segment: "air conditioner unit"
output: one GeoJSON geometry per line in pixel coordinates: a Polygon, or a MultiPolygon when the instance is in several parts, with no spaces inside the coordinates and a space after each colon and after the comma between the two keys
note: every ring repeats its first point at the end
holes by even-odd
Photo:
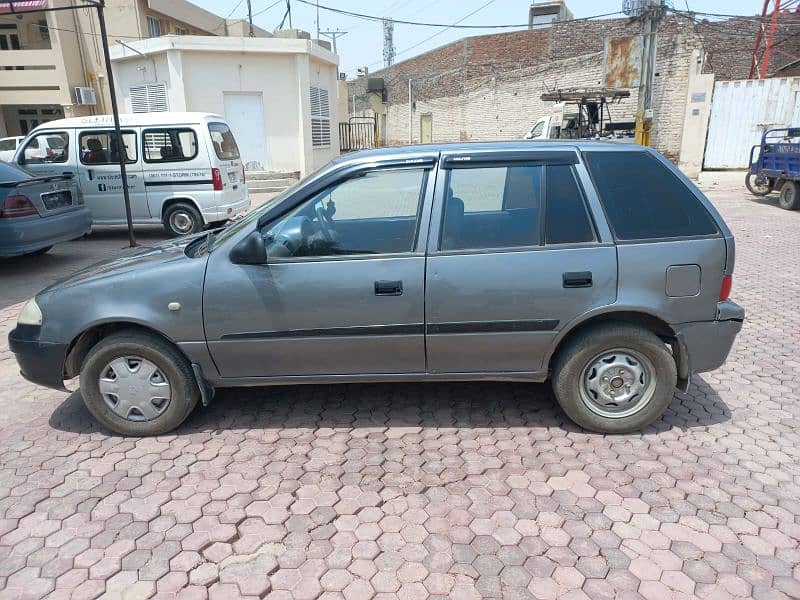
{"type": "Polygon", "coordinates": [[[97,103],[95,90],[91,87],[75,87],[75,93],[76,103],[79,105],[96,105],[97,103]]]}

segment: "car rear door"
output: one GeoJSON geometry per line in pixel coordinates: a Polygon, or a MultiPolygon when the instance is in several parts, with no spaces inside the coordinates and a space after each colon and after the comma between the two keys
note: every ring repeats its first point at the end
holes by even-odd
{"type": "Polygon", "coordinates": [[[534,149],[522,152],[496,153],[451,153],[443,155],[439,172],[434,215],[429,235],[426,292],[426,346],[429,372],[438,373],[541,373],[548,367],[543,361],[562,327],[589,310],[615,302],[617,278],[616,252],[605,224],[595,224],[587,207],[586,172],[579,164],[575,149],[544,150],[534,149]]]}
{"type": "Polygon", "coordinates": [[[210,257],[204,289],[204,321],[208,347],[222,377],[229,378],[425,373],[424,310],[425,236],[428,227],[434,157],[389,165],[370,166],[366,169],[334,175],[316,191],[298,191],[298,204],[258,228],[267,246],[268,263],[263,265],[234,265],[227,250],[214,250],[210,257]],[[320,219],[328,221],[331,236],[323,235],[320,219]]]}

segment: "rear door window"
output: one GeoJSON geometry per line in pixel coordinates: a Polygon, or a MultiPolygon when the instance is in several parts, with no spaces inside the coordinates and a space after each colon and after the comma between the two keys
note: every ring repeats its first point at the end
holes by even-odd
{"type": "Polygon", "coordinates": [[[221,123],[210,123],[208,127],[214,149],[217,157],[221,160],[234,160],[240,157],[239,151],[233,134],[227,124],[221,123]]]}
{"type": "Polygon", "coordinates": [[[540,219],[542,166],[493,166],[493,167],[454,169],[450,172],[442,228],[440,248],[445,251],[519,247],[540,245],[540,219]]]}
{"type": "Polygon", "coordinates": [[[190,128],[161,128],[157,129],[147,129],[143,131],[143,153],[145,162],[152,163],[181,162],[194,159],[198,153],[198,143],[195,131],[190,128]]]}
{"type": "Polygon", "coordinates": [[[661,162],[646,152],[585,152],[585,159],[615,237],[620,240],[633,240],[686,237],[714,235],[719,232],[710,214],[695,195],[661,162]]]}

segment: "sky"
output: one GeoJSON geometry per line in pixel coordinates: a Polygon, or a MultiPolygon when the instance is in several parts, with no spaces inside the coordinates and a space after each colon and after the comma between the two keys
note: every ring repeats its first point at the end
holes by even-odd
{"type": "MultiPolygon", "coordinates": [[[[366,14],[403,20],[448,24],[462,20],[461,25],[506,24],[526,24],[530,0],[319,0],[320,5],[366,14]]],[[[337,38],[340,67],[350,77],[355,76],[358,67],[368,66],[371,73],[382,67],[383,34],[380,23],[334,13],[320,8],[320,30],[340,30],[348,33],[337,38]]],[[[397,62],[467,36],[508,31],[513,29],[451,29],[395,24],[394,36],[397,62]]],[[[753,15],[760,14],[764,0],[670,0],[675,9],[709,13],[753,15]]],[[[287,0],[251,0],[255,24],[269,31],[275,30],[283,19],[287,0]]],[[[567,5],[576,18],[584,18],[621,10],[622,0],[567,0],[567,5]]],[[[221,16],[231,13],[230,18],[247,18],[247,0],[191,0],[196,4],[221,16]]],[[[292,8],[292,26],[314,34],[316,30],[316,8],[296,0],[290,0],[292,8]]]]}

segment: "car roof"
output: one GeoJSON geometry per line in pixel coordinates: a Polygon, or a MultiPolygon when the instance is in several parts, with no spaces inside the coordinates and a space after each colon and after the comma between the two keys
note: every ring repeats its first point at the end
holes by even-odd
{"type": "Polygon", "coordinates": [[[511,140],[509,141],[441,143],[407,145],[409,146],[385,147],[358,151],[338,156],[333,162],[356,162],[397,158],[402,159],[411,155],[446,154],[501,152],[559,150],[577,150],[648,151],[645,147],[635,144],[626,143],[622,144],[611,141],[589,140],[511,140]]]}
{"type": "MultiPolygon", "coordinates": [[[[198,124],[210,121],[224,121],[224,117],[213,113],[197,112],[158,112],[154,113],[121,114],[119,118],[122,127],[154,125],[167,125],[198,124]]],[[[31,133],[54,129],[96,127],[113,127],[113,115],[94,115],[61,119],[45,122],[35,128],[31,133]]]]}

